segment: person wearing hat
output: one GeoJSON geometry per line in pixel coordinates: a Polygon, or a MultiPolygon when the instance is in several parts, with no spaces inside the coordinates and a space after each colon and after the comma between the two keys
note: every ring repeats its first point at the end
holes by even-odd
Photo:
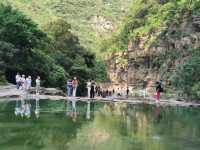
{"type": "Polygon", "coordinates": [[[76,92],[78,85],[78,81],[76,77],[75,76],[72,82],[73,94],[74,98],[76,96],[76,92]]]}

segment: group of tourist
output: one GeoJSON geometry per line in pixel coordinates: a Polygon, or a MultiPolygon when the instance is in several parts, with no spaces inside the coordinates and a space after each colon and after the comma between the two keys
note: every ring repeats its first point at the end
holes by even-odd
{"type": "MultiPolygon", "coordinates": [[[[24,75],[20,75],[18,72],[16,76],[15,75],[16,84],[16,88],[24,91],[29,91],[32,85],[32,80],[31,76],[26,76],[23,74],[24,75]]],[[[35,82],[36,86],[36,93],[39,93],[40,87],[40,76],[37,76],[36,81],[35,79],[36,84],[35,82]]]]}
{"type": "MultiPolygon", "coordinates": [[[[120,96],[124,95],[128,96],[129,94],[129,89],[126,90],[125,94],[121,92],[123,91],[118,89],[115,93],[114,89],[110,91],[110,90],[106,89],[108,90],[103,89],[99,86],[97,86],[94,80],[89,80],[87,83],[87,94],[88,98],[93,98],[96,96],[100,96],[104,98],[109,96],[110,97],[116,94],[116,96],[120,96]]],[[[20,75],[18,72],[16,76],[15,75],[16,83],[16,88],[25,91],[29,91],[31,87],[32,83],[32,79],[31,76],[25,76],[24,74],[20,75]]],[[[78,85],[78,81],[76,77],[72,78],[74,79],[69,79],[66,86],[67,88],[67,95],[75,97],[76,95],[78,85]]],[[[160,101],[160,93],[163,92],[163,89],[161,85],[162,81],[162,80],[156,82],[156,100],[159,101],[160,101]]],[[[36,80],[35,81],[36,89],[36,93],[39,93],[40,89],[40,76],[37,76],[36,80]]]]}
{"type": "MultiPolygon", "coordinates": [[[[88,98],[94,98],[95,96],[99,96],[104,98],[108,96],[112,96],[114,94],[114,90],[111,90],[113,91],[103,89],[99,86],[96,84],[94,80],[90,80],[86,83],[87,93],[88,98]]],[[[76,77],[72,78],[74,79],[68,79],[66,84],[67,96],[71,97],[69,96],[71,96],[75,97],[76,95],[76,93],[78,85],[78,81],[76,77]]]]}
{"type": "Polygon", "coordinates": [[[119,88],[115,91],[114,89],[112,90],[107,89],[103,88],[99,87],[101,86],[96,85],[96,84],[93,80],[89,80],[87,83],[88,97],[90,98],[94,98],[96,96],[104,98],[109,97],[115,96],[114,95],[119,97],[124,96],[128,96],[129,94],[129,90],[127,87],[127,90],[123,91],[125,90],[120,90],[119,88]]]}
{"type": "Polygon", "coordinates": [[[88,95],[89,98],[93,98],[96,96],[94,95],[100,92],[100,87],[96,86],[96,84],[94,80],[89,80],[87,83],[87,89],[88,93],[87,91],[88,95]]]}
{"type": "MultiPolygon", "coordinates": [[[[16,101],[15,114],[16,115],[21,115],[21,117],[25,116],[29,118],[30,118],[31,114],[31,105],[29,101],[25,101],[28,99],[28,92],[29,92],[32,85],[32,80],[31,76],[25,76],[24,74],[20,75],[18,72],[15,77],[16,83],[16,88],[23,91],[22,96],[26,98],[24,100],[22,97],[21,102],[21,103],[18,101],[16,101]]],[[[36,81],[35,79],[36,90],[36,94],[39,94],[40,90],[40,76],[37,76],[36,81]]],[[[36,115],[38,115],[37,113],[36,111],[36,115]]]]}

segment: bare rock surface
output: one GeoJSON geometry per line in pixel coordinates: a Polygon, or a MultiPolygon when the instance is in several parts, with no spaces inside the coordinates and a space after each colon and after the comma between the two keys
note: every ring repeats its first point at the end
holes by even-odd
{"type": "MultiPolygon", "coordinates": [[[[9,98],[18,98],[22,95],[23,91],[21,90],[16,89],[16,86],[11,84],[10,85],[2,86],[0,86],[0,99],[9,98]]],[[[61,90],[54,88],[47,88],[41,87],[40,92],[41,95],[57,96],[65,96],[65,93],[61,90]]],[[[30,93],[34,95],[35,95],[35,89],[33,86],[30,90],[30,93]]]]}

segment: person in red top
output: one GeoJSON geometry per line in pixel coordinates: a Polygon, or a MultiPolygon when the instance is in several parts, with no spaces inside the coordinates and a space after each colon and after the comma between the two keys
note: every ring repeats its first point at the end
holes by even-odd
{"type": "Polygon", "coordinates": [[[78,85],[78,81],[76,77],[75,76],[72,82],[73,94],[74,98],[76,96],[76,92],[78,85]]]}
{"type": "Polygon", "coordinates": [[[159,103],[160,99],[160,93],[164,91],[163,90],[161,86],[161,82],[157,81],[156,84],[156,95],[157,93],[156,98],[159,103]]]}

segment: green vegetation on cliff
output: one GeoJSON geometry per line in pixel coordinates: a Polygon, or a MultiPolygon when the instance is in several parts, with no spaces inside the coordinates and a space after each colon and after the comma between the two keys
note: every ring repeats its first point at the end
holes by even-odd
{"type": "Polygon", "coordinates": [[[81,45],[83,45],[86,49],[96,53],[100,52],[99,51],[100,43],[101,39],[110,34],[117,26],[121,19],[126,13],[132,1],[133,0],[0,0],[4,3],[8,3],[13,7],[18,9],[28,16],[32,18],[35,22],[39,24],[43,30],[43,27],[48,21],[58,17],[60,17],[71,25],[73,27],[70,29],[72,33],[79,37],[81,45]]]}
{"type": "Polygon", "coordinates": [[[123,24],[119,27],[117,32],[115,32],[113,36],[102,43],[102,50],[113,51],[119,51],[126,50],[129,41],[136,41],[145,36],[152,34],[152,36],[148,38],[148,39],[145,44],[146,47],[150,47],[156,40],[160,35],[161,32],[166,31],[169,26],[172,22],[177,24],[180,18],[185,12],[189,11],[193,11],[199,8],[200,6],[200,1],[198,0],[194,1],[184,0],[135,0],[132,4],[132,5],[127,15],[123,20],[123,24]]]}
{"type": "Polygon", "coordinates": [[[102,42],[102,47],[101,49],[107,53],[118,51],[126,51],[130,40],[133,44],[133,50],[138,51],[143,51],[142,55],[144,55],[139,57],[147,57],[151,60],[151,64],[149,69],[156,71],[162,78],[164,74],[164,80],[171,80],[176,91],[181,91],[185,96],[193,99],[200,98],[199,92],[200,86],[199,82],[200,80],[199,76],[200,72],[199,67],[200,61],[198,58],[200,57],[198,40],[199,38],[198,34],[200,30],[200,0],[135,0],[132,5],[127,15],[124,19],[123,24],[119,27],[117,32],[114,33],[112,37],[102,42]]]}

